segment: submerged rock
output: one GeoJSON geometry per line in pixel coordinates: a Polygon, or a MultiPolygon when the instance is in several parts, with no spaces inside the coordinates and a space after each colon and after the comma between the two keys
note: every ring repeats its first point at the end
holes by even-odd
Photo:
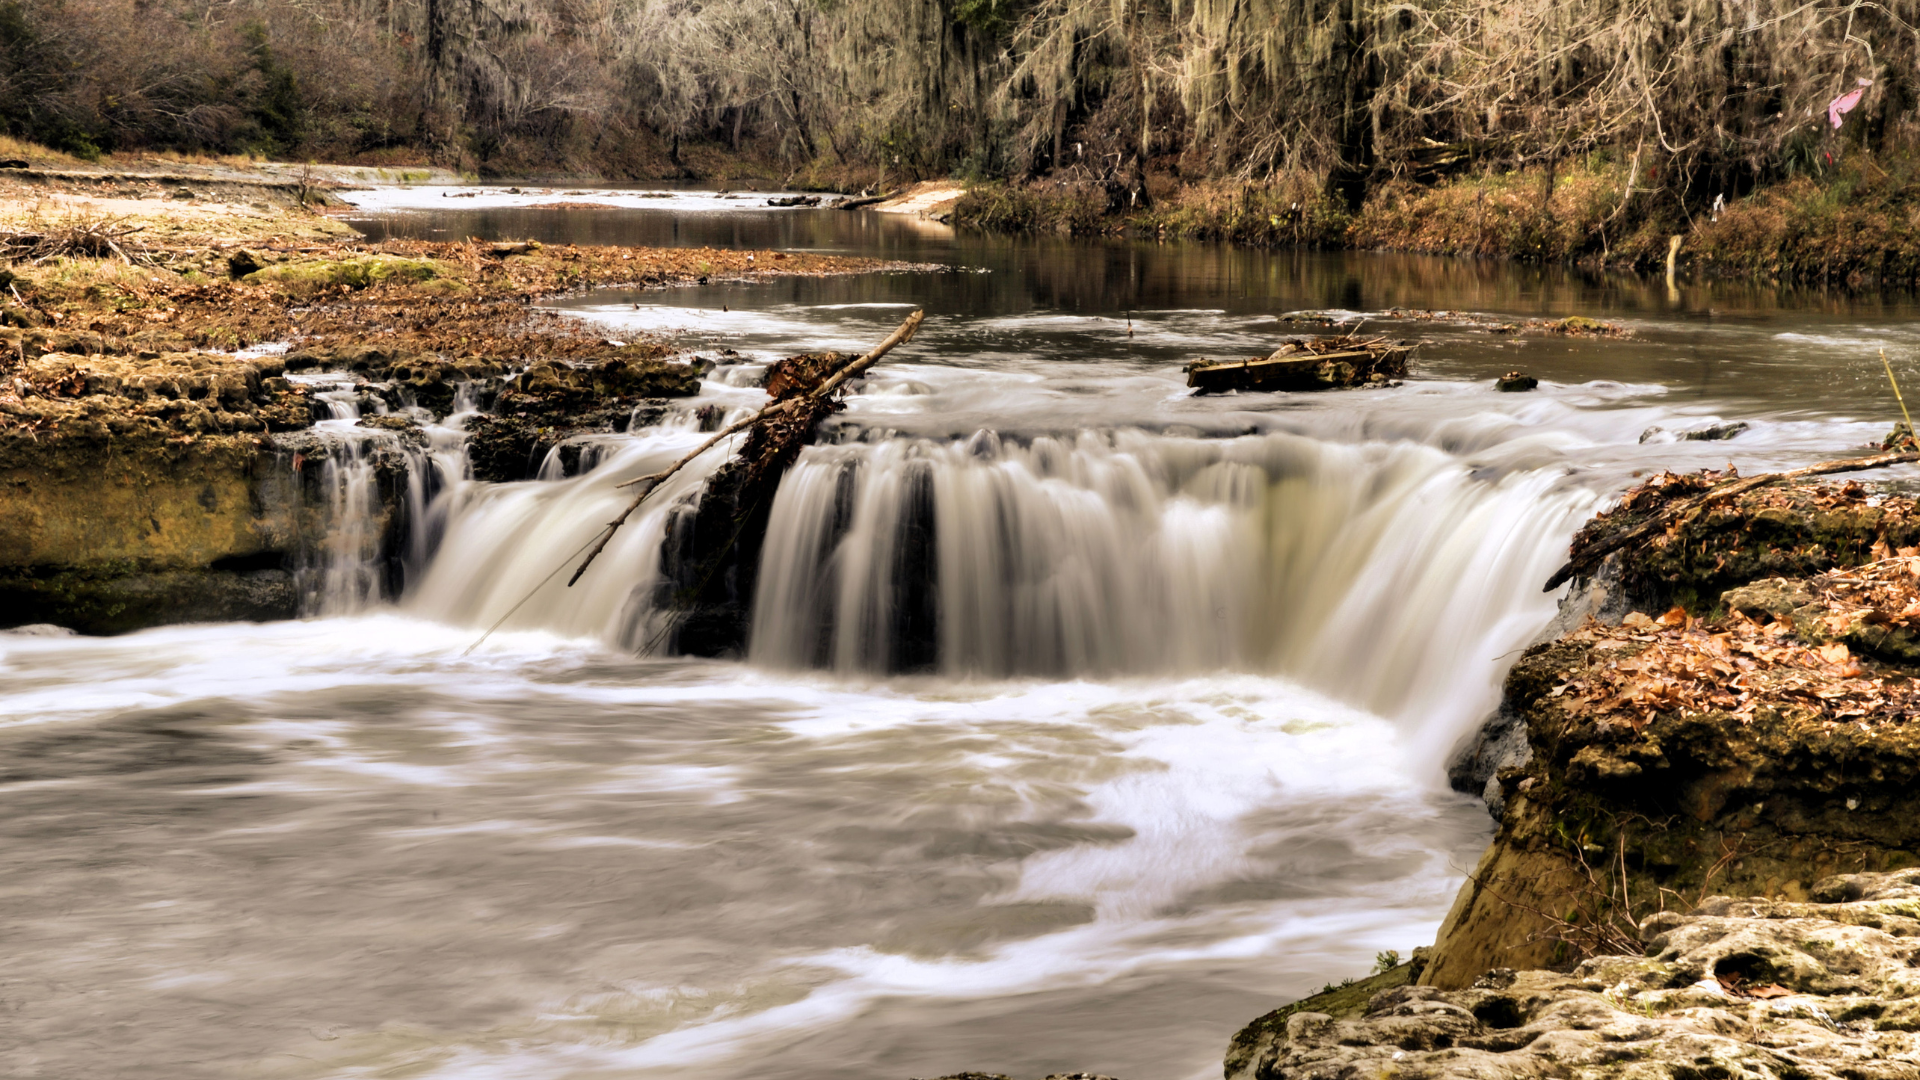
{"type": "Polygon", "coordinates": [[[1294,1004],[1277,1023],[1271,1014],[1236,1035],[1227,1063],[1227,1080],[1303,1080],[1339,1077],[1514,1078],[1805,1078],[1811,1080],[1908,1080],[1920,1074],[1920,870],[1832,876],[1814,886],[1812,903],[1714,897],[1689,914],[1659,913],[1643,922],[1640,955],[1594,957],[1568,972],[1488,970],[1460,990],[1407,984],[1375,992],[1360,1011],[1342,1011],[1328,994],[1294,1004]]]}
{"type": "Polygon", "coordinates": [[[1499,392],[1523,392],[1535,390],[1538,385],[1538,379],[1523,372],[1517,371],[1512,371],[1501,376],[1496,380],[1495,387],[1499,392]]]}
{"type": "Polygon", "coordinates": [[[1683,441],[1721,441],[1731,439],[1749,430],[1751,426],[1743,421],[1725,424],[1715,425],[1682,433],[1680,437],[1683,441]]]}
{"type": "Polygon", "coordinates": [[[1623,326],[1584,316],[1570,316],[1547,324],[1546,328],[1548,332],[1572,336],[1601,337],[1622,338],[1632,336],[1631,330],[1623,326]]]}

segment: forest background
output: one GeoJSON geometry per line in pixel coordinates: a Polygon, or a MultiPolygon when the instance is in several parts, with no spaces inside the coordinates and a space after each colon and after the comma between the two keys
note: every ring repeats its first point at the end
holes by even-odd
{"type": "Polygon", "coordinates": [[[84,158],[131,150],[237,154],[361,164],[438,163],[485,174],[766,180],[790,186],[856,189],[949,174],[976,185],[961,217],[999,227],[1096,231],[1128,228],[1235,240],[1658,261],[1672,236],[1716,225],[1689,253],[1766,272],[1769,265],[1888,277],[1920,274],[1920,201],[1914,171],[1920,78],[1920,1],[1595,0],[636,0],[9,0],[0,5],[0,120],[9,134],[84,158]],[[1837,252],[1823,249],[1862,226],[1874,233],[1837,252]],[[1806,238],[1781,236],[1823,220],[1806,238]]]}

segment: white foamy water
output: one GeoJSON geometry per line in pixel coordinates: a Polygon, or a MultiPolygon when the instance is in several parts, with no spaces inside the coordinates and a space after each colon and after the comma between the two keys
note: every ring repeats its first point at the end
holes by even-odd
{"type": "Polygon", "coordinates": [[[859,1068],[885,1075],[930,1074],[968,1062],[1029,1073],[1069,1065],[1192,1072],[1216,1051],[1228,1014],[1166,1042],[1063,1030],[1050,1044],[1009,1045],[1004,1032],[1052,1016],[1063,1026],[1090,999],[1145,1018],[1185,997],[1242,999],[1248,989],[1364,970],[1375,951],[1419,943],[1485,831],[1482,815],[1416,783],[1387,722],[1284,681],[1251,676],[1088,682],[906,680],[864,684],[708,662],[648,661],[567,638],[510,631],[468,657],[471,632],[390,615],[233,630],[184,627],[101,641],[0,637],[0,693],[35,720],[8,730],[8,837],[8,866],[39,886],[10,905],[12,936],[9,1072],[33,1076],[35,1060],[72,1061],[86,1030],[137,1023],[142,1060],[174,1062],[169,1075],[343,1076],[395,1072],[433,1076],[754,1075],[776,1053],[790,1076],[840,1076],[878,1031],[945,1035],[859,1068]],[[103,848],[91,822],[143,820],[140,849],[103,848]],[[58,987],[22,977],[59,969],[58,987]]]}
{"type": "Polygon", "coordinates": [[[728,191],[675,188],[601,188],[557,187],[534,184],[521,185],[431,185],[378,187],[339,191],[339,198],[361,211],[374,212],[434,210],[476,210],[528,208],[649,210],[675,214],[747,211],[788,212],[795,208],[770,206],[769,200],[805,197],[804,193],[780,191],[728,191]]]}

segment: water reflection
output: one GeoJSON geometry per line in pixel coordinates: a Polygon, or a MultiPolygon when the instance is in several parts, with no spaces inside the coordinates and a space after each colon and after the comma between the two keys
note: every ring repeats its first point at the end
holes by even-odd
{"type": "Polygon", "coordinates": [[[1421,377],[1485,381],[1516,367],[1558,384],[1603,380],[1660,385],[1694,400],[1726,400],[1749,412],[1833,416],[1893,414],[1877,352],[1884,346],[1898,369],[1920,382],[1920,335],[1910,292],[1856,293],[1744,281],[1683,281],[1671,289],[1664,278],[1478,259],[1363,252],[1260,251],[1217,244],[989,235],[893,215],[829,210],[744,210],[700,212],[497,209],[493,210],[388,212],[351,219],[372,237],[533,237],[556,243],[607,243],[801,250],[939,264],[946,272],[717,284],[667,294],[604,292],[564,302],[570,309],[602,311],[638,303],[710,311],[766,311],[852,304],[912,305],[969,322],[977,345],[1074,361],[1113,357],[1167,363],[1267,351],[1279,337],[1304,331],[1277,318],[1301,311],[1332,313],[1386,334],[1427,340],[1416,367],[1421,377]],[[1391,309],[1448,310],[1512,319],[1583,315],[1623,322],[1636,332],[1628,342],[1494,335],[1480,327],[1442,320],[1391,318],[1391,309]],[[1187,320],[1205,311],[1235,333],[1155,344],[1145,332],[1169,311],[1187,320]],[[1039,314],[1098,318],[1099,326],[1060,323],[1036,333],[997,336],[991,319],[1039,314]]]}

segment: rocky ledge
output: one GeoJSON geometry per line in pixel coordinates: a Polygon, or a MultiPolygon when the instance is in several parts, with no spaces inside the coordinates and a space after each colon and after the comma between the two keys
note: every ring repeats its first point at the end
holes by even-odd
{"type": "Polygon", "coordinates": [[[1516,1078],[1674,1080],[1912,1080],[1920,1067],[1920,871],[1835,876],[1816,883],[1811,902],[1714,897],[1687,914],[1661,913],[1640,928],[1646,954],[1594,957],[1568,971],[1492,969],[1461,990],[1407,984],[1379,991],[1351,1008],[1321,1011],[1315,998],[1262,1018],[1236,1036],[1227,1060],[1227,1080],[1372,1080],[1376,1078],[1516,1078]]]}
{"type": "Polygon", "coordinates": [[[608,341],[606,329],[534,306],[539,299],[599,286],[658,288],[721,276],[754,278],[867,271],[879,263],[800,253],[396,241],[371,246],[347,228],[297,208],[282,212],[229,206],[184,232],[172,207],[136,219],[87,217],[110,209],[79,198],[67,223],[42,221],[36,202],[0,183],[0,223],[28,230],[51,250],[0,266],[0,594],[0,627],[46,622],[98,634],[182,621],[286,618],[311,609],[331,563],[356,557],[379,576],[381,596],[398,590],[410,528],[406,509],[442,482],[425,427],[457,409],[484,409],[466,428],[475,479],[529,479],[552,450],[570,473],[579,464],[580,440],[653,420],[700,386],[701,369],[658,340],[608,341]],[[353,432],[314,429],[315,421],[354,415],[365,417],[353,432]],[[119,256],[95,250],[102,228],[120,237],[119,256]]]}
{"type": "MultiPolygon", "coordinates": [[[[1804,901],[1813,883],[1836,873],[1897,870],[1920,863],[1920,791],[1909,784],[1920,764],[1919,684],[1920,522],[1912,499],[1861,486],[1805,483],[1758,489],[1692,513],[1614,555],[1575,594],[1564,633],[1525,652],[1508,675],[1500,714],[1456,765],[1455,786],[1484,793],[1502,824],[1443,927],[1423,982],[1462,988],[1490,968],[1566,967],[1588,956],[1632,947],[1645,916],[1725,892],[1804,901]]],[[[1724,477],[1660,477],[1635,490],[1576,539],[1575,553],[1724,477]]]]}

